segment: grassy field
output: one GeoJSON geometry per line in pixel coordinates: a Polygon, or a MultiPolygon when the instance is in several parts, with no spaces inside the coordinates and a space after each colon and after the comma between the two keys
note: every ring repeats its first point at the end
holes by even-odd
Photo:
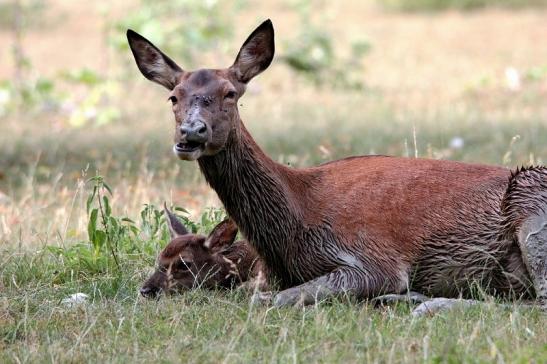
{"type": "MultiPolygon", "coordinates": [[[[409,305],[377,309],[366,303],[342,299],[303,309],[279,309],[250,306],[247,291],[196,291],[155,301],[143,300],[136,291],[153,268],[156,253],[168,242],[165,227],[150,204],[160,207],[163,202],[183,207],[197,230],[207,232],[219,217],[220,202],[201,177],[195,163],[180,162],[171,153],[173,121],[164,91],[142,79],[129,56],[100,58],[105,52],[101,37],[104,1],[93,7],[81,2],[50,1],[49,22],[63,20],[46,31],[32,28],[25,37],[35,73],[50,76],[69,66],[101,69],[108,62],[111,74],[122,71],[129,76],[112,97],[122,116],[106,125],[70,126],[64,114],[30,109],[0,116],[0,363],[9,362],[267,362],[458,362],[547,363],[547,327],[545,313],[516,304],[510,308],[497,306],[494,298],[485,297],[485,304],[428,317],[412,318],[409,305]],[[90,243],[87,202],[94,185],[88,178],[101,174],[112,188],[112,196],[103,190],[112,207],[111,215],[123,228],[111,237],[117,249],[118,267],[106,245],[97,248],[90,243]],[[87,303],[70,306],[62,300],[78,291],[89,295],[87,303]],[[84,34],[87,47],[80,47],[84,34]]],[[[547,160],[547,48],[542,46],[547,30],[547,9],[502,10],[494,7],[474,12],[406,13],[383,9],[376,1],[319,3],[328,29],[341,47],[358,34],[369,39],[373,50],[364,58],[363,91],[313,87],[275,61],[268,71],[253,81],[241,103],[240,114],[258,142],[276,160],[299,168],[350,155],[370,153],[457,160],[503,165],[544,164],[547,160]]],[[[251,1],[239,14],[233,42],[212,66],[228,65],[242,40],[259,20],[271,16],[276,26],[280,53],[299,19],[292,7],[284,3],[251,1]]],[[[121,16],[138,4],[130,1],[112,7],[110,17],[121,16]]],[[[11,66],[8,52],[0,54],[0,78],[8,77],[11,66]]],[[[0,42],[9,41],[9,34],[1,29],[0,42]]],[[[76,95],[82,90],[68,89],[76,95]]]]}

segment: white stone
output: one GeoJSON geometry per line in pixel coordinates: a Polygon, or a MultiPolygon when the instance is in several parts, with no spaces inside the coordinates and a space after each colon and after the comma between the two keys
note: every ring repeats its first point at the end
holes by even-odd
{"type": "Polygon", "coordinates": [[[70,307],[86,303],[89,297],[88,295],[84,293],[79,292],[74,294],[73,294],[66,298],[62,300],[62,304],[63,304],[70,307]]]}

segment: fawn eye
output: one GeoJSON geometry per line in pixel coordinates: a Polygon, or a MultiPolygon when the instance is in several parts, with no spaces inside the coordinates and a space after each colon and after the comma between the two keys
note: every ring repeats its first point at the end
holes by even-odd
{"type": "Polygon", "coordinates": [[[175,97],[177,96],[171,96],[167,99],[172,102],[173,106],[174,105],[178,102],[178,99],[175,97]]]}
{"type": "Polygon", "coordinates": [[[236,97],[237,93],[235,91],[231,90],[227,92],[224,98],[227,99],[234,99],[236,97]]]}
{"type": "Polygon", "coordinates": [[[191,266],[191,262],[187,262],[182,260],[183,259],[179,259],[174,265],[174,268],[179,271],[184,271],[189,270],[191,266]]]}

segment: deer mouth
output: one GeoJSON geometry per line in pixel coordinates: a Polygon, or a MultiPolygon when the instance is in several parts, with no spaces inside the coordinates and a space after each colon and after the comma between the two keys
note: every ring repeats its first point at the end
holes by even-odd
{"type": "Polygon", "coordinates": [[[199,158],[199,157],[205,148],[205,143],[190,141],[186,141],[184,142],[180,142],[175,144],[173,148],[174,153],[181,159],[186,160],[193,160],[199,158]]]}

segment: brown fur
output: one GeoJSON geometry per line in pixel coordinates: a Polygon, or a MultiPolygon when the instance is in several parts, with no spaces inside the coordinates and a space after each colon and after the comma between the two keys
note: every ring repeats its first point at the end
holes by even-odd
{"type": "Polygon", "coordinates": [[[234,241],[238,230],[234,222],[228,219],[218,224],[213,230],[208,237],[189,233],[169,210],[165,208],[166,220],[170,229],[172,239],[160,253],[158,257],[156,270],[143,285],[141,289],[141,294],[146,297],[154,297],[161,292],[171,293],[177,291],[199,287],[210,289],[218,287],[230,288],[245,282],[253,288],[265,289],[265,283],[261,277],[264,275],[262,263],[253,248],[244,240],[234,241]]]}
{"type": "MultiPolygon", "coordinates": [[[[236,100],[244,93],[246,83],[268,66],[273,56],[273,27],[268,20],[257,28],[245,42],[234,64],[227,69],[184,72],[172,91],[176,101],[174,109],[176,123],[175,152],[182,160],[196,160],[207,181],[217,193],[227,210],[284,290],[276,296],[274,303],[280,305],[311,302],[334,295],[349,293],[358,297],[371,297],[384,293],[405,291],[409,288],[432,295],[454,296],[470,294],[475,283],[488,292],[504,294],[529,295],[531,287],[512,224],[518,224],[508,206],[514,203],[525,209],[517,214],[525,216],[528,203],[542,209],[547,202],[545,198],[535,199],[527,191],[517,202],[510,186],[517,184],[522,192],[527,187],[506,169],[501,167],[445,161],[374,156],[353,157],[310,168],[293,169],[274,162],[256,144],[239,117],[236,100]],[[186,128],[197,123],[208,129],[199,143],[191,142],[196,136],[186,128]],[[238,94],[232,99],[228,90],[235,90],[238,94]]],[[[535,183],[544,191],[545,169],[539,168],[529,173],[536,175],[535,183]]],[[[145,58],[148,48],[136,52],[137,64],[145,58]]],[[[179,72],[166,63],[164,73],[171,75],[179,72]]],[[[170,76],[162,76],[156,83],[170,76]]]]}

